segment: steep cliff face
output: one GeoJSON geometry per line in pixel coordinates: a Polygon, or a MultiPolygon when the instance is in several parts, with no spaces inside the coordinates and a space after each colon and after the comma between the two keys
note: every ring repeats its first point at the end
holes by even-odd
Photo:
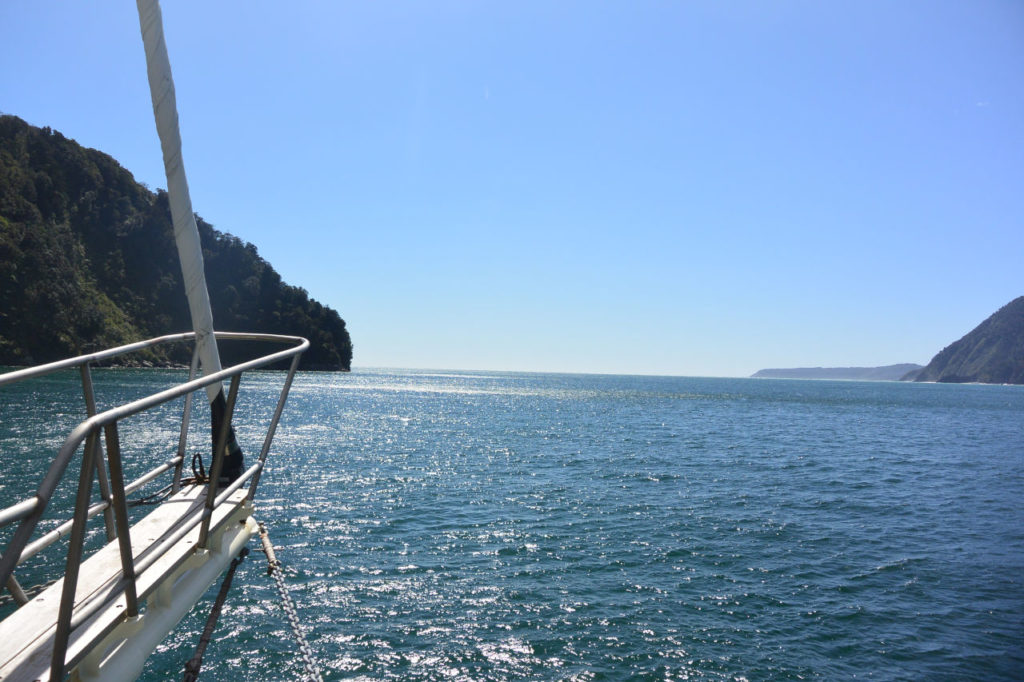
{"type": "Polygon", "coordinates": [[[970,382],[1024,384],[1024,296],[1015,299],[1000,309],[969,333],[937,354],[925,368],[904,378],[911,380],[956,383],[970,382]]]}
{"type": "MultiPolygon", "coordinates": [[[[165,191],[151,192],[108,155],[81,146],[49,128],[37,128],[13,116],[0,116],[0,364],[35,364],[155,336],[191,329],[165,191]]],[[[312,344],[302,360],[304,368],[349,369],[353,348],[344,321],[335,311],[311,299],[304,289],[287,285],[254,246],[198,220],[216,329],[306,336],[312,344]]],[[[188,362],[189,354],[182,348],[141,358],[153,363],[188,362]]],[[[223,347],[222,357],[227,365],[249,355],[243,347],[223,347]]]]}

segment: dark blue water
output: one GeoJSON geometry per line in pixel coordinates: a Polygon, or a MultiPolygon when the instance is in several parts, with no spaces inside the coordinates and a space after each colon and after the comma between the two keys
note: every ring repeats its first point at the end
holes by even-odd
{"type": "MultiPolygon", "coordinates": [[[[257,516],[270,526],[311,643],[328,679],[374,680],[1019,679],[1024,676],[1024,396],[1022,387],[524,374],[362,371],[351,374],[299,375],[262,484],[257,516]]],[[[294,679],[302,669],[261,554],[244,562],[204,666],[204,680],[294,679]]],[[[206,602],[166,641],[143,675],[146,680],[178,679],[206,618],[206,602]]],[[[267,417],[281,376],[269,372],[244,382],[239,431],[247,451],[255,451],[256,422],[267,417]]],[[[97,378],[111,398],[157,380],[161,373],[112,371],[97,378]]],[[[139,453],[173,431],[156,421],[140,428],[139,453]]],[[[3,438],[4,457],[17,436],[3,438]]]]}

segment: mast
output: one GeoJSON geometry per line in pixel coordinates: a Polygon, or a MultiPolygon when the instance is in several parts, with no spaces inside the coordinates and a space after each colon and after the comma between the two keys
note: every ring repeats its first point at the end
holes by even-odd
{"type": "MultiPolygon", "coordinates": [[[[189,194],[182,155],[174,86],[162,26],[162,17],[158,0],[136,0],[146,57],[149,84],[157,129],[162,149],[174,234],[199,356],[203,372],[208,375],[222,370],[214,332],[212,312],[205,278],[201,243],[189,194]]],[[[216,458],[216,445],[226,412],[226,404],[222,382],[218,382],[206,388],[211,408],[212,449],[216,458]]],[[[242,455],[232,427],[228,425],[228,435],[222,477],[229,481],[240,475],[243,466],[242,455]]]]}

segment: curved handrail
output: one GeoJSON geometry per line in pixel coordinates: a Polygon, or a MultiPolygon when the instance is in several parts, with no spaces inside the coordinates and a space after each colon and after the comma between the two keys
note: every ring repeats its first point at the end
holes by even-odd
{"type": "Polygon", "coordinates": [[[166,343],[192,340],[195,336],[195,332],[189,332],[162,336],[109,349],[95,353],[81,355],[53,362],[0,374],[0,386],[31,378],[43,376],[60,370],[78,367],[85,364],[97,364],[102,361],[115,357],[135,352],[166,343]]]}
{"type": "MultiPolygon", "coordinates": [[[[89,417],[74,428],[65,441],[40,484],[34,496],[0,511],[0,526],[22,520],[0,559],[0,589],[6,584],[21,558],[22,553],[75,453],[90,434],[99,434],[100,430],[125,418],[204,388],[210,384],[239,376],[246,371],[263,367],[291,357],[293,361],[286,380],[289,385],[296,368],[298,356],[309,347],[309,341],[301,337],[259,333],[215,332],[217,339],[296,343],[294,347],[232,366],[219,372],[204,376],[89,417]]],[[[66,369],[83,366],[165,343],[187,341],[195,338],[194,332],[163,336],[99,352],[0,375],[0,386],[66,369]]]]}

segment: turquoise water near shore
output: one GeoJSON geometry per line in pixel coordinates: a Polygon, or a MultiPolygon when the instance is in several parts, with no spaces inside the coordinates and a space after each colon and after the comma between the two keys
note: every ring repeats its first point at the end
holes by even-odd
{"type": "MultiPolygon", "coordinates": [[[[1024,674],[1024,401],[1023,387],[813,381],[370,370],[350,374],[299,374],[258,497],[257,517],[268,524],[310,639],[328,680],[561,680],[1020,679],[1024,674]]],[[[261,554],[255,552],[242,565],[203,668],[203,680],[295,679],[302,669],[261,554]]],[[[14,489],[12,451],[31,463],[31,436],[81,410],[74,376],[49,381],[64,399],[51,399],[28,427],[5,421],[0,437],[5,464],[0,483],[5,502],[14,489]]],[[[244,380],[237,428],[247,454],[257,451],[257,420],[267,418],[282,374],[257,372],[244,380]]],[[[177,679],[197,640],[207,608],[191,614],[150,661],[142,680],[177,679]]],[[[165,371],[99,370],[95,381],[104,399],[142,392],[172,375],[165,371]]],[[[171,413],[137,425],[133,445],[140,454],[174,434],[171,413]]],[[[38,394],[26,389],[3,397],[5,413],[38,394]]]]}

